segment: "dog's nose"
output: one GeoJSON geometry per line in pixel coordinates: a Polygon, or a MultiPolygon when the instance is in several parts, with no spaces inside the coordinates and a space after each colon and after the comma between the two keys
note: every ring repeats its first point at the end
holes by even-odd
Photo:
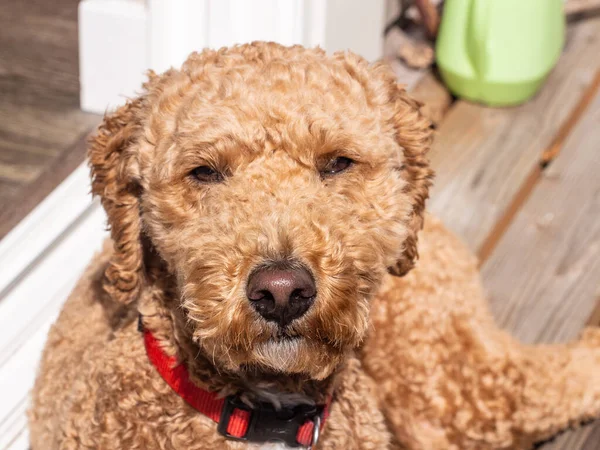
{"type": "Polygon", "coordinates": [[[257,312],[268,321],[275,321],[283,328],[294,320],[305,314],[314,301],[316,294],[316,288],[314,280],[308,270],[300,265],[291,268],[279,268],[275,266],[265,266],[253,272],[249,278],[247,288],[247,297],[257,312]]]}

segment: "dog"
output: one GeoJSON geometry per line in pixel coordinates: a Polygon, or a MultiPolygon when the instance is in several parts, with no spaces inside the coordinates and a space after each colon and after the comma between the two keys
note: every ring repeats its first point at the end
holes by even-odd
{"type": "Polygon", "coordinates": [[[526,347],[495,326],[483,295],[474,258],[461,242],[424,210],[433,176],[426,155],[432,140],[431,126],[385,64],[369,62],[347,51],[328,56],[322,50],[258,42],[192,54],[180,69],[149,75],[142,94],[106,117],[91,140],[89,152],[93,193],[99,196],[108,217],[112,237],[84,274],[49,334],[32,397],[30,432],[32,449],[252,449],[311,447],[322,449],[526,449],[572,425],[600,416],[600,331],[588,328],[577,342],[562,345],[526,347]]]}

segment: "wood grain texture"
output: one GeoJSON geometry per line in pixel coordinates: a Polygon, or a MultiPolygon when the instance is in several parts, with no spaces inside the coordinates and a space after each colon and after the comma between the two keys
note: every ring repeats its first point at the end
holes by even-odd
{"type": "Polygon", "coordinates": [[[586,325],[591,326],[600,326],[600,292],[597,300],[595,309],[594,310],[588,319],[586,325]]]}
{"type": "MultiPolygon", "coordinates": [[[[17,188],[13,186],[12,194],[4,198],[0,195],[0,240],[30,212],[71,173],[79,166],[86,155],[88,131],[82,133],[74,144],[69,148],[62,152],[41,170],[34,183],[30,183],[17,188]]],[[[0,184],[0,193],[3,189],[2,184],[0,184]]]]}
{"type": "MultiPolygon", "coordinates": [[[[586,440],[580,450],[600,450],[600,425],[597,421],[589,425],[590,429],[590,433],[587,436],[586,440]]],[[[568,447],[564,446],[561,450],[570,450],[574,447],[568,447]]],[[[549,448],[543,450],[551,450],[549,448]]],[[[559,450],[557,448],[552,450],[559,450]]]]}
{"type": "Polygon", "coordinates": [[[5,204],[6,200],[11,198],[18,190],[19,184],[4,179],[0,179],[0,205],[5,204]]]}
{"type": "Polygon", "coordinates": [[[575,430],[570,430],[559,435],[552,440],[537,447],[538,450],[600,450],[600,423],[593,422],[575,430]]]}
{"type": "MultiPolygon", "coordinates": [[[[586,322],[592,325],[600,319],[593,314],[588,318],[600,294],[600,183],[597,171],[600,167],[600,96],[598,94],[591,108],[566,141],[562,151],[546,172],[490,259],[483,267],[484,282],[491,295],[492,310],[501,323],[518,337],[526,341],[563,341],[576,336],[586,322]]],[[[595,422],[577,430],[565,433],[539,448],[545,450],[600,450],[600,422],[595,422]]]]}
{"type": "Polygon", "coordinates": [[[85,148],[75,145],[82,135],[90,131],[100,120],[98,116],[81,112],[79,107],[78,53],[77,44],[77,0],[59,0],[51,2],[40,0],[3,1],[0,17],[0,238],[56,186],[72,170],[85,158],[85,148]]]}
{"type": "Polygon", "coordinates": [[[414,88],[410,91],[410,95],[422,103],[421,112],[437,127],[442,121],[454,100],[451,94],[435,73],[429,70],[417,83],[414,88]]]}
{"type": "Polygon", "coordinates": [[[565,4],[565,14],[570,15],[583,14],[593,12],[600,11],[600,0],[567,0],[565,4]]]}
{"type": "Polygon", "coordinates": [[[589,104],[595,97],[600,87],[600,69],[592,82],[584,92],[580,100],[569,116],[558,130],[551,144],[542,154],[539,163],[532,168],[529,174],[525,179],[511,201],[505,209],[479,248],[478,253],[480,264],[485,263],[506,231],[515,216],[529,197],[542,176],[548,165],[556,158],[563,147],[567,138],[587,110],[589,104]]]}
{"type": "Polygon", "coordinates": [[[492,310],[497,320],[519,338],[527,342],[546,341],[562,341],[576,337],[594,309],[600,290],[600,196],[600,178],[598,172],[600,165],[600,97],[598,93],[587,112],[566,141],[563,150],[547,170],[501,240],[492,257],[482,266],[482,275],[486,287],[489,291],[492,310]]]}
{"type": "Polygon", "coordinates": [[[443,219],[475,251],[479,250],[497,222],[540,160],[542,154],[551,144],[557,132],[576,107],[582,95],[591,83],[600,64],[597,56],[600,52],[600,17],[575,24],[569,29],[568,43],[557,66],[535,98],[521,106],[509,108],[491,108],[462,101],[455,102],[440,126],[431,154],[431,160],[437,175],[429,208],[443,219]]]}

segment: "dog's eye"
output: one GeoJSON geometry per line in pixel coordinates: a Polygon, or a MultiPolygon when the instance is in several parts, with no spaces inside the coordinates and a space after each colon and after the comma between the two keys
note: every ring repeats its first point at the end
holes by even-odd
{"type": "Polygon", "coordinates": [[[344,171],[354,164],[354,162],[352,159],[345,157],[337,157],[330,160],[327,164],[321,171],[321,176],[330,176],[344,171]]]}
{"type": "Polygon", "coordinates": [[[203,183],[217,183],[223,180],[222,174],[213,169],[208,166],[199,166],[191,171],[190,175],[196,180],[203,183]]]}

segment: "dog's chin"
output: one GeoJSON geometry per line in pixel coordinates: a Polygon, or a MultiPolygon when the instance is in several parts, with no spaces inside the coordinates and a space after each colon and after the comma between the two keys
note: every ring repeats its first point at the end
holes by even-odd
{"type": "Polygon", "coordinates": [[[295,375],[300,374],[312,379],[321,380],[331,375],[343,360],[344,352],[338,349],[331,349],[322,344],[315,343],[303,337],[295,336],[293,337],[274,337],[255,343],[249,351],[239,353],[235,356],[231,354],[227,365],[229,369],[242,373],[256,373],[265,372],[279,374],[295,375]]]}
{"type": "Polygon", "coordinates": [[[256,345],[251,353],[251,361],[253,365],[269,370],[289,374],[304,374],[314,379],[323,379],[330,375],[341,362],[343,356],[341,352],[328,350],[321,344],[316,344],[302,337],[285,337],[283,338],[270,339],[256,345]]]}

